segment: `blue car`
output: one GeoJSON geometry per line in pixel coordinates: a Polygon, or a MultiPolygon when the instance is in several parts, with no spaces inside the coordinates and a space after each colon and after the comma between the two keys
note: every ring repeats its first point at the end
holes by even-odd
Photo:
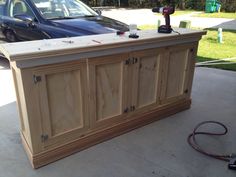
{"type": "Polygon", "coordinates": [[[0,11],[0,29],[6,40],[10,42],[23,41],[56,38],[79,36],[98,34],[110,33],[118,31],[128,31],[128,25],[125,24],[116,20],[101,16],[101,11],[96,11],[86,5],[79,0],[1,0],[0,11]]]}

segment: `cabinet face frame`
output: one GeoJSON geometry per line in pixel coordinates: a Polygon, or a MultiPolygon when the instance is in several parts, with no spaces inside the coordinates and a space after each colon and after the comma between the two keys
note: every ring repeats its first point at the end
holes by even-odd
{"type": "MultiPolygon", "coordinates": [[[[88,110],[88,98],[87,77],[87,73],[86,60],[81,60],[83,61],[72,62],[61,64],[57,64],[39,67],[35,68],[33,72],[35,76],[41,76],[41,81],[37,83],[37,87],[39,95],[41,113],[42,129],[43,134],[42,135],[42,142],[44,149],[45,149],[64,144],[71,141],[83,136],[86,132],[89,127],[88,110]],[[49,97],[48,93],[48,89],[49,82],[47,82],[47,78],[51,76],[55,77],[52,82],[55,83],[55,80],[59,85],[59,87],[65,86],[65,80],[59,84],[58,77],[60,78],[60,73],[64,78],[69,78],[69,84],[74,84],[72,79],[78,79],[77,82],[78,92],[73,90],[72,92],[73,97],[67,99],[73,100],[71,102],[75,101],[81,106],[78,108],[81,112],[79,118],[80,116],[80,120],[81,126],[71,128],[71,129],[65,130],[61,132],[56,132],[53,136],[53,123],[51,111],[49,97]],[[79,99],[75,99],[76,96],[79,99]]],[[[68,89],[71,89],[71,86],[68,86],[68,89]]],[[[76,111],[75,107],[72,111],[76,111]]],[[[56,105],[57,103],[51,103],[56,105]]],[[[63,105],[60,102],[59,105],[63,105]]]]}
{"type": "Polygon", "coordinates": [[[13,73],[13,77],[15,86],[17,101],[17,102],[21,124],[21,136],[23,141],[27,141],[27,146],[30,150],[30,152],[35,153],[42,151],[42,145],[40,136],[42,133],[41,117],[40,115],[39,100],[37,92],[38,91],[33,81],[33,73],[31,68],[23,69],[18,69],[14,63],[11,63],[11,68],[13,73]]]}
{"type": "Polygon", "coordinates": [[[129,55],[125,53],[124,54],[120,54],[101,57],[93,58],[88,59],[89,84],[90,96],[89,102],[90,108],[89,112],[90,114],[90,127],[93,129],[105,127],[109,125],[115,124],[120,122],[126,118],[125,110],[129,104],[130,96],[127,91],[128,87],[126,83],[128,83],[130,73],[129,75],[128,65],[124,63],[129,57],[129,55]],[[108,111],[108,114],[105,106],[106,106],[106,102],[109,97],[104,97],[102,93],[107,93],[111,95],[111,100],[114,99],[115,105],[113,108],[108,105],[111,109],[110,110],[114,110],[114,114],[108,111]],[[103,101],[104,105],[104,109],[98,106],[98,102],[100,102],[103,101]],[[115,69],[113,70],[109,70],[105,66],[109,66],[115,69]],[[99,88],[98,84],[99,86],[101,82],[104,87],[99,88]],[[108,115],[104,115],[104,118],[102,118],[103,114],[107,114],[108,115]],[[117,79],[112,77],[115,77],[117,74],[117,79]]]}
{"type": "MultiPolygon", "coordinates": [[[[171,102],[177,101],[181,99],[185,99],[190,97],[192,80],[193,78],[193,74],[195,62],[196,53],[197,49],[197,43],[190,43],[192,44],[187,44],[175,46],[172,46],[168,47],[167,59],[163,61],[163,73],[162,77],[161,98],[161,104],[165,104],[171,102]],[[175,89],[173,86],[171,87],[168,82],[171,82],[171,79],[177,80],[175,78],[182,79],[182,84],[178,86],[182,87],[180,88],[181,89],[177,88],[178,93],[168,97],[167,93],[169,88],[170,89],[175,89]],[[181,52],[185,53],[185,57],[183,58],[173,57],[173,60],[177,60],[172,63],[173,64],[170,63],[172,58],[171,55],[176,55],[180,54],[181,57],[181,52]],[[181,62],[181,58],[183,60],[182,67],[184,63],[184,67],[179,70],[184,73],[178,73],[178,62],[181,62]],[[172,79],[171,76],[170,72],[174,73],[176,71],[177,72],[174,76],[172,79]],[[173,66],[177,67],[177,69],[173,68],[173,66]]],[[[181,81],[177,82],[178,83],[181,81]]]]}

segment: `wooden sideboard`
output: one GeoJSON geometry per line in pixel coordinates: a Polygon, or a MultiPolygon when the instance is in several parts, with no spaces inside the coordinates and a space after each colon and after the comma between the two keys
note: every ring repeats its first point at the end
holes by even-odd
{"type": "Polygon", "coordinates": [[[144,31],[139,31],[139,39],[129,39],[127,34],[120,36],[109,34],[37,41],[2,44],[0,50],[10,61],[14,80],[21,126],[21,135],[23,144],[33,167],[37,168],[103,141],[154,121],[181,111],[190,107],[191,101],[190,97],[198,42],[206,32],[197,30],[175,29],[180,35],[175,33],[169,34],[158,34],[156,30],[144,31]]]}

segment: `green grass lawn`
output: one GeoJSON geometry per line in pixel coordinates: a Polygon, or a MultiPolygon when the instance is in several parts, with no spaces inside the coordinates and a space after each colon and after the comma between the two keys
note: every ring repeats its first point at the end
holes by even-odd
{"type": "Polygon", "coordinates": [[[148,30],[153,29],[157,29],[157,25],[142,25],[137,27],[142,30],[147,30],[150,29],[148,30]]]}
{"type": "MultiPolygon", "coordinates": [[[[200,41],[199,45],[197,58],[197,62],[201,62],[206,61],[213,60],[236,57],[236,31],[231,30],[227,31],[223,31],[223,39],[224,43],[221,44],[217,42],[217,29],[207,29],[207,35],[203,36],[203,37],[200,41]]],[[[209,66],[207,67],[211,67],[223,69],[236,71],[236,64],[222,64],[220,65],[216,65],[209,66]]],[[[156,29],[156,25],[142,25],[144,26],[139,26],[140,29],[156,29]]],[[[236,62],[236,60],[234,59],[230,61],[232,62],[236,62]]]]}
{"type": "MultiPolygon", "coordinates": [[[[217,42],[217,30],[215,29],[208,29],[207,31],[207,35],[203,36],[204,37],[200,40],[197,58],[198,62],[220,59],[236,57],[236,31],[223,31],[223,43],[221,44],[217,42]]],[[[225,64],[220,65],[214,65],[210,67],[212,67],[236,71],[236,64],[225,64]]],[[[230,61],[235,62],[236,62],[235,59],[230,61]]]]}
{"type": "Polygon", "coordinates": [[[175,10],[174,14],[172,15],[176,16],[181,15],[191,14],[192,12],[196,12],[198,11],[190,10],[175,10]]]}
{"type": "Polygon", "coordinates": [[[223,18],[236,19],[236,13],[228,13],[224,12],[214,13],[207,13],[203,12],[199,14],[196,14],[193,16],[202,17],[217,18],[223,18]]]}

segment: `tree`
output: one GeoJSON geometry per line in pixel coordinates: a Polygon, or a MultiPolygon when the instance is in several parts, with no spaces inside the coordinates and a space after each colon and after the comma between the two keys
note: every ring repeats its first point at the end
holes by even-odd
{"type": "Polygon", "coordinates": [[[179,0],[179,4],[178,2],[179,6],[179,8],[183,10],[185,9],[185,0],[179,0]]]}

